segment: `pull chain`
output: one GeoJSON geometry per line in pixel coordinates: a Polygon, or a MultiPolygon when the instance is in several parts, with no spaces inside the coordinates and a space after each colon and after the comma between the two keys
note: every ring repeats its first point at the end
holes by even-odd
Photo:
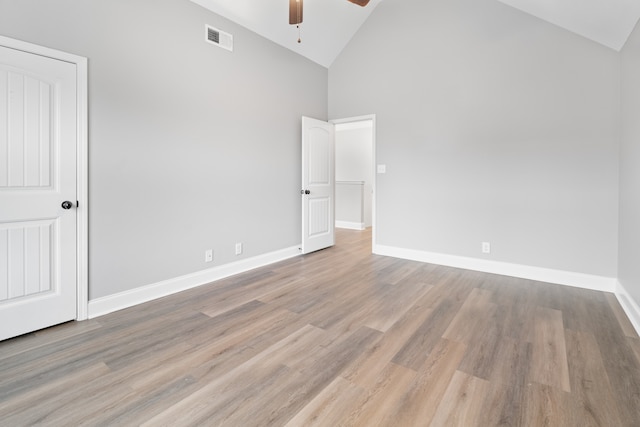
{"type": "Polygon", "coordinates": [[[300,43],[301,43],[300,29],[300,25],[298,23],[297,27],[299,35],[297,42],[300,43]]]}

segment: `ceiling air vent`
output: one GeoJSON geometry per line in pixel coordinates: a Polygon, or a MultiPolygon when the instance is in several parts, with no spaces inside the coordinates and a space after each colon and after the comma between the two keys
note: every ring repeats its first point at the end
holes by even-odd
{"type": "Polygon", "coordinates": [[[206,24],[205,28],[206,32],[206,41],[230,51],[233,51],[233,36],[230,34],[222,31],[206,24]]]}

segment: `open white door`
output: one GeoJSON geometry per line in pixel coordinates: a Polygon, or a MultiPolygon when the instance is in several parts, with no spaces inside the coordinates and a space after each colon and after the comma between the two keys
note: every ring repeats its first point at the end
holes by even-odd
{"type": "Polygon", "coordinates": [[[335,244],[334,160],[335,139],[334,124],[302,116],[302,188],[301,192],[302,204],[302,253],[305,254],[332,246],[335,244]]]}
{"type": "Polygon", "coordinates": [[[77,126],[76,65],[66,62],[6,47],[0,46],[0,340],[12,337],[76,318],[76,232],[77,126]]]}

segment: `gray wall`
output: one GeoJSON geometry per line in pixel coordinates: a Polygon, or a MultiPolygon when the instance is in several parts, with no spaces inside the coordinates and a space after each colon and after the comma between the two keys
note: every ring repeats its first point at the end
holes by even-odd
{"type": "Polygon", "coordinates": [[[327,70],[186,0],[47,0],[0,0],[0,34],[89,57],[90,173],[90,299],[94,299],[237,260],[234,251],[234,242],[244,242],[244,258],[299,244],[301,230],[299,190],[300,180],[300,116],[327,119],[327,70]],[[235,50],[231,53],[204,42],[204,23],[234,34],[235,50]],[[214,264],[204,264],[204,252],[208,247],[215,250],[214,264]]]}
{"type": "Polygon", "coordinates": [[[640,252],[640,25],[637,25],[622,51],[622,131],[620,157],[620,229],[619,264],[618,277],[620,282],[634,299],[636,304],[640,305],[640,264],[639,260],[640,252]]]}
{"type": "Polygon", "coordinates": [[[620,104],[618,53],[492,0],[389,0],[381,3],[329,70],[329,115],[331,119],[375,113],[377,117],[377,163],[387,165],[387,173],[377,178],[377,244],[507,262],[612,277],[616,277],[618,238],[618,143],[620,104]],[[492,254],[481,255],[481,241],[492,242],[492,254]]]}

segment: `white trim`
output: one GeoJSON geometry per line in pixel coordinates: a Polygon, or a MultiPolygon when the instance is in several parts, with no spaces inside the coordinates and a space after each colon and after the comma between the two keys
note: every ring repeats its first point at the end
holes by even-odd
{"type": "Polygon", "coordinates": [[[355,230],[363,230],[366,228],[364,222],[356,222],[344,221],[336,220],[335,223],[335,227],[338,228],[348,229],[355,230]]]}
{"type": "Polygon", "coordinates": [[[377,197],[377,191],[376,154],[377,150],[376,133],[377,126],[375,114],[366,115],[340,119],[330,120],[330,122],[336,125],[359,122],[371,121],[372,143],[372,163],[371,167],[372,171],[372,230],[372,247],[375,248],[377,241],[377,205],[376,201],[377,197]]]}
{"type": "MultiPolygon", "coordinates": [[[[373,122],[369,119],[365,119],[367,120],[356,121],[340,122],[336,121],[336,130],[340,131],[351,130],[362,129],[367,128],[371,130],[373,122]]],[[[351,119],[346,119],[349,120],[351,119]]]]}
{"type": "Polygon", "coordinates": [[[626,289],[618,279],[616,285],[615,294],[619,302],[633,326],[637,333],[640,335],[640,307],[629,294],[626,289]]]}
{"type": "Polygon", "coordinates": [[[580,273],[502,262],[429,252],[379,245],[375,245],[373,250],[375,254],[447,266],[484,272],[509,276],[588,289],[606,292],[614,292],[616,288],[616,279],[607,277],[591,275],[580,273]]]}
{"type": "Polygon", "coordinates": [[[245,259],[235,262],[218,266],[213,268],[163,281],[105,297],[94,299],[89,302],[89,318],[93,318],[149,301],[203,285],[234,275],[281,261],[300,255],[300,244],[292,247],[245,259]]]}
{"type": "Polygon", "coordinates": [[[77,320],[88,320],[89,282],[88,271],[89,259],[88,255],[89,251],[89,187],[88,178],[89,174],[88,135],[88,62],[86,58],[79,58],[77,64],[78,110],[78,140],[77,161],[78,165],[77,192],[78,201],[77,224],[78,233],[77,238],[78,265],[77,272],[78,283],[77,290],[77,320]]]}
{"type": "Polygon", "coordinates": [[[77,212],[77,269],[76,320],[87,320],[88,308],[88,75],[87,58],[61,51],[6,37],[0,35],[0,45],[10,48],[75,64],[77,72],[76,80],[77,100],[77,131],[76,135],[77,145],[77,198],[79,205],[77,212]]]}

